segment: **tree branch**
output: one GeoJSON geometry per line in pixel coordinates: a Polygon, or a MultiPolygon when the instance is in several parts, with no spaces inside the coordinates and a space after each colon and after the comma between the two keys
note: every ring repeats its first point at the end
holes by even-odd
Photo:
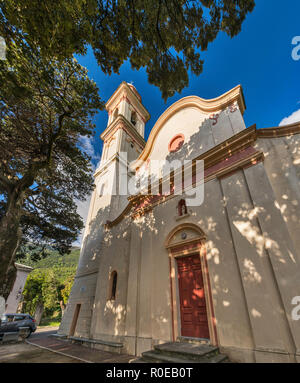
{"type": "Polygon", "coordinates": [[[0,182],[6,191],[10,191],[14,184],[13,182],[9,181],[10,180],[6,178],[6,177],[1,174],[0,175],[0,182]]]}

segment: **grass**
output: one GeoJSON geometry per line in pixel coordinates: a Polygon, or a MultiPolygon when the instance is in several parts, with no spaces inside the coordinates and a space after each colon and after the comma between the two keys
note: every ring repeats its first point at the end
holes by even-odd
{"type": "Polygon", "coordinates": [[[57,327],[60,325],[60,320],[51,318],[43,318],[40,323],[39,326],[40,327],[50,326],[57,327]]]}

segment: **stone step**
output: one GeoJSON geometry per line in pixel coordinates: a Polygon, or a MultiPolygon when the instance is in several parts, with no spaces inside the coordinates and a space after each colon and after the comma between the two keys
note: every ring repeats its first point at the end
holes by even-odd
{"type": "Polygon", "coordinates": [[[136,358],[129,361],[130,364],[139,363],[148,363],[148,361],[144,359],[142,358],[144,357],[138,357],[140,358],[136,358]]]}
{"type": "Polygon", "coordinates": [[[97,339],[93,339],[78,337],[70,336],[68,339],[75,343],[79,343],[83,344],[84,343],[95,344],[99,344],[111,347],[120,348],[121,348],[123,347],[123,343],[118,342],[108,341],[97,339]]]}
{"type": "Polygon", "coordinates": [[[69,341],[67,336],[66,335],[54,334],[50,334],[49,337],[61,340],[62,341],[69,341]]]}
{"type": "Polygon", "coordinates": [[[178,336],[176,341],[179,342],[191,343],[200,344],[205,344],[210,345],[210,340],[208,339],[202,338],[198,338],[188,337],[178,336]]]}
{"type": "Polygon", "coordinates": [[[67,340],[72,343],[79,344],[83,346],[98,350],[106,351],[121,354],[123,351],[123,347],[124,347],[123,343],[117,342],[98,339],[92,339],[80,337],[76,337],[72,336],[67,338],[67,340]]]}
{"type": "Polygon", "coordinates": [[[227,361],[227,359],[226,355],[223,355],[219,354],[209,358],[205,357],[201,357],[196,360],[197,359],[184,358],[179,355],[177,356],[173,356],[162,353],[155,350],[151,351],[149,351],[142,353],[142,358],[139,358],[141,359],[135,361],[135,363],[145,363],[149,362],[154,363],[222,363],[227,361]]]}
{"type": "Polygon", "coordinates": [[[175,342],[168,342],[163,344],[159,344],[155,345],[153,350],[147,351],[142,353],[142,357],[135,360],[134,362],[139,363],[153,362],[156,363],[226,363],[230,362],[226,355],[220,354],[218,347],[213,346],[208,344],[207,343],[203,344],[198,341],[189,342],[179,341],[175,342]]]}
{"type": "Polygon", "coordinates": [[[145,362],[158,363],[198,363],[194,360],[184,359],[179,356],[179,357],[172,356],[161,353],[154,350],[150,351],[144,352],[142,354],[142,358],[145,362]]]}
{"type": "Polygon", "coordinates": [[[207,359],[211,358],[219,354],[219,351],[217,347],[212,346],[205,344],[194,343],[182,342],[170,342],[164,344],[154,345],[154,349],[156,352],[171,356],[194,360],[198,360],[203,357],[207,359]]]}

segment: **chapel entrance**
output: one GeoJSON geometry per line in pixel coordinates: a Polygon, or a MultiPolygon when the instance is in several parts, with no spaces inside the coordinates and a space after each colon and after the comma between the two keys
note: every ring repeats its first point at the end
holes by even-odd
{"type": "Polygon", "coordinates": [[[199,254],[195,254],[188,256],[177,258],[178,281],[180,304],[181,332],[181,336],[186,337],[201,338],[210,339],[209,332],[208,321],[203,279],[199,254]]]}
{"type": "Polygon", "coordinates": [[[70,329],[69,336],[74,336],[77,323],[81,306],[81,304],[76,304],[76,305],[72,322],[70,329]]]}

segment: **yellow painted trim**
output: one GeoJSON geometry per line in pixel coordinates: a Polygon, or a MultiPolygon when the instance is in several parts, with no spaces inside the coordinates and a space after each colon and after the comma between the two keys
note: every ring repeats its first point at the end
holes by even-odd
{"type": "Polygon", "coordinates": [[[257,131],[257,136],[260,138],[277,138],[287,136],[294,136],[292,135],[300,134],[300,122],[296,122],[296,123],[278,127],[265,128],[259,129],[257,131]]]}
{"type": "Polygon", "coordinates": [[[183,109],[190,107],[195,107],[206,113],[210,113],[219,111],[230,105],[237,100],[241,113],[243,114],[246,108],[244,100],[243,93],[241,85],[239,85],[219,97],[209,100],[203,99],[197,96],[191,96],[183,98],[172,105],[161,115],[155,124],[150,134],[144,149],[137,160],[133,163],[132,168],[135,169],[141,165],[145,161],[146,161],[152,151],[156,137],[165,124],[174,114],[183,109]]]}
{"type": "MultiPolygon", "coordinates": [[[[229,175],[234,171],[241,169],[245,167],[250,166],[263,161],[264,160],[264,156],[263,152],[256,151],[256,152],[224,169],[221,169],[210,175],[205,177],[204,181],[205,183],[211,181],[212,179],[225,177],[229,175]]],[[[128,213],[129,213],[135,202],[141,198],[148,197],[141,195],[136,195],[128,197],[129,203],[117,218],[109,223],[108,227],[114,226],[120,222],[124,217],[128,213]]],[[[151,203],[145,207],[138,210],[133,213],[132,218],[139,216],[151,210],[156,206],[161,204],[173,198],[178,196],[174,194],[170,194],[160,199],[153,203],[151,203]]]]}
{"type": "Polygon", "coordinates": [[[150,114],[149,113],[144,106],[141,101],[142,100],[138,98],[137,93],[140,97],[141,97],[137,91],[136,89],[137,94],[136,94],[124,80],[106,103],[105,106],[107,111],[109,111],[118,98],[118,97],[122,96],[121,95],[123,91],[131,100],[139,110],[147,122],[150,118],[150,114]]]}
{"type": "Polygon", "coordinates": [[[191,243],[197,240],[198,241],[207,237],[201,228],[195,224],[191,223],[183,223],[181,224],[176,226],[168,235],[165,241],[165,246],[166,248],[175,247],[189,243],[191,243]],[[175,234],[184,229],[189,229],[194,231],[198,233],[199,237],[194,238],[182,241],[173,244],[169,244],[175,234]]]}

